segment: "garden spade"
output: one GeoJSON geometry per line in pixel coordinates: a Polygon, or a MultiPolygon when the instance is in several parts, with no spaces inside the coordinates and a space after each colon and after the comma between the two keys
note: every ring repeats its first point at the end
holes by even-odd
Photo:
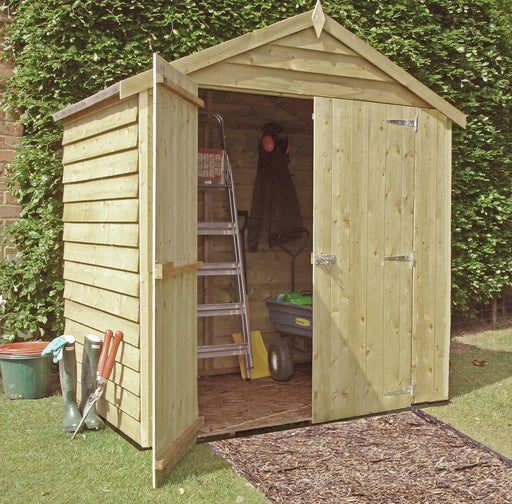
{"type": "Polygon", "coordinates": [[[115,359],[118,348],[123,338],[123,332],[117,330],[114,336],[112,330],[107,330],[105,333],[105,338],[98,362],[96,377],[97,388],[89,397],[87,406],[83,413],[82,419],[73,434],[71,439],[73,440],[82,427],[91,409],[100,398],[103,395],[106,384],[109,378],[115,362],[115,359]],[[110,345],[113,338],[112,348],[110,350],[110,345]]]}

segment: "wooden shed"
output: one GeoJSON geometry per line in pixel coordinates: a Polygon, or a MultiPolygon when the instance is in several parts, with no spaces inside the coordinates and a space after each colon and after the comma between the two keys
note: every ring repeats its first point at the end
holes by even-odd
{"type": "MultiPolygon", "coordinates": [[[[232,161],[239,209],[250,209],[262,128],[271,121],[280,124],[291,143],[291,168],[304,225],[312,232],[312,244],[297,260],[297,290],[313,290],[313,342],[308,420],[320,422],[397,409],[418,403],[448,399],[450,304],[451,123],[465,127],[465,115],[323,13],[319,2],[316,9],[170,63],[155,55],[153,68],[55,113],[54,119],[63,121],[65,332],[76,336],[79,345],[86,333],[102,334],[106,328],[122,329],[126,336],[100,411],[107,420],[140,446],[153,448],[155,486],[195,439],[202,422],[198,404],[198,377],[237,372],[237,358],[197,360],[197,344],[203,344],[204,326],[197,322],[197,304],[207,293],[197,278],[198,248],[208,248],[197,236],[197,221],[209,213],[224,213],[226,203],[219,197],[206,203],[197,191],[197,146],[215,143],[213,129],[198,125],[198,109],[220,113],[225,120],[228,152],[232,161]]],[[[251,328],[261,331],[266,344],[276,335],[263,300],[289,290],[290,258],[284,251],[261,244],[257,252],[246,253],[251,328]]],[[[216,320],[209,329],[215,341],[228,341],[236,328],[216,320]]],[[[209,288],[228,297],[228,283],[210,284],[209,288]]],[[[250,388],[246,388],[246,410],[251,408],[250,388]]],[[[242,388],[257,382],[239,381],[242,388]]]]}

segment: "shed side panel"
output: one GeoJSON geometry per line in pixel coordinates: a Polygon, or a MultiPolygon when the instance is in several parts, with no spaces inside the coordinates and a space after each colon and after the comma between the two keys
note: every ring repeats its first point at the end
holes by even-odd
{"type": "Polygon", "coordinates": [[[138,184],[138,103],[136,98],[123,101],[109,100],[104,107],[96,106],[92,112],[69,117],[64,123],[63,157],[64,207],[64,227],[65,331],[77,338],[78,379],[81,379],[82,346],[85,334],[91,333],[102,337],[107,328],[124,331],[125,337],[118,353],[116,363],[104,397],[98,407],[99,413],[137,443],[141,444],[141,379],[139,321],[139,270],[138,249],[139,245],[138,184]]]}
{"type": "Polygon", "coordinates": [[[413,345],[416,380],[416,403],[448,399],[448,390],[450,326],[450,299],[451,289],[450,274],[451,252],[450,229],[451,207],[451,122],[438,112],[430,110],[420,110],[418,132],[420,136],[417,147],[416,223],[415,225],[416,273],[414,290],[415,294],[415,341],[413,345]]]}

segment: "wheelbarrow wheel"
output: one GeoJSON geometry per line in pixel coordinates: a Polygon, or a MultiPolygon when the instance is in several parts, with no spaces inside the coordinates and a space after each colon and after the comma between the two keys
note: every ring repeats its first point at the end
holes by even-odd
{"type": "Polygon", "coordinates": [[[293,362],[290,348],[285,338],[278,337],[272,341],[269,347],[268,354],[268,361],[270,373],[272,378],[277,381],[287,381],[291,376],[293,372],[293,362]]]}

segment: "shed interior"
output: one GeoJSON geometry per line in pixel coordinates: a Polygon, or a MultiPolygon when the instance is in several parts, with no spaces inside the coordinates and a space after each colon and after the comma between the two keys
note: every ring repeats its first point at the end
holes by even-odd
{"type": "MultiPolygon", "coordinates": [[[[313,235],[313,100],[201,89],[199,94],[205,103],[205,111],[220,113],[225,123],[226,147],[233,171],[238,211],[250,213],[258,162],[258,147],[264,127],[269,123],[276,123],[282,127],[281,135],[288,137],[290,145],[290,162],[288,167],[295,186],[303,225],[313,235]]],[[[300,364],[289,382],[277,382],[269,377],[246,381],[242,379],[237,357],[208,358],[198,360],[198,373],[199,415],[204,416],[205,422],[199,434],[205,436],[307,420],[311,420],[311,355],[307,352],[294,354],[294,362],[300,364]]],[[[267,311],[265,299],[291,291],[291,256],[279,246],[270,247],[267,240],[259,241],[257,252],[247,250],[247,228],[244,233],[249,312],[251,331],[260,331],[266,347],[278,336],[267,311]]],[[[198,345],[232,343],[232,334],[241,332],[238,317],[209,317],[198,319],[198,345]]],[[[198,303],[233,302],[235,292],[234,277],[200,277],[198,281],[198,303]]],[[[226,219],[228,210],[225,191],[198,191],[198,219],[206,221],[226,219]]],[[[231,261],[232,251],[229,237],[198,237],[198,258],[208,257],[210,261],[231,261]]],[[[295,291],[312,291],[312,267],[311,262],[312,240],[295,260],[295,291]]],[[[219,148],[221,144],[218,124],[214,121],[199,120],[198,148],[219,148]]],[[[246,217],[241,217],[240,228],[246,227],[246,217]]]]}

